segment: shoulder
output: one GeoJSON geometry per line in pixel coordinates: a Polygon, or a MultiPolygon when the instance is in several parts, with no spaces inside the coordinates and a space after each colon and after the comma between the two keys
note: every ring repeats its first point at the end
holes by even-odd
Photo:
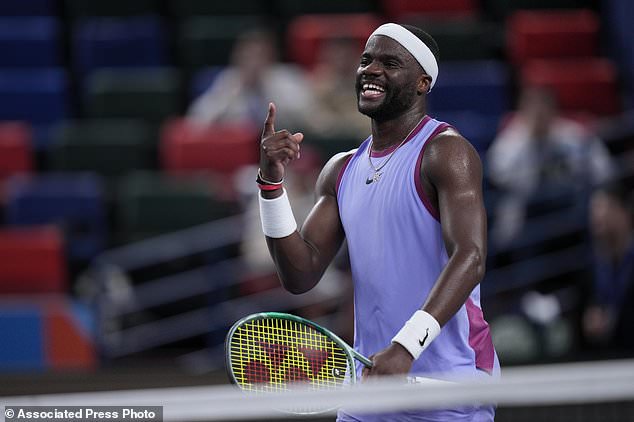
{"type": "Polygon", "coordinates": [[[426,175],[432,179],[443,176],[478,173],[482,171],[482,166],[480,158],[474,147],[455,129],[450,127],[429,140],[424,152],[422,167],[426,175]]]}
{"type": "Polygon", "coordinates": [[[357,148],[349,151],[336,154],[325,164],[317,180],[317,193],[321,194],[325,193],[336,197],[336,189],[339,176],[344,167],[357,151],[357,148]]]}

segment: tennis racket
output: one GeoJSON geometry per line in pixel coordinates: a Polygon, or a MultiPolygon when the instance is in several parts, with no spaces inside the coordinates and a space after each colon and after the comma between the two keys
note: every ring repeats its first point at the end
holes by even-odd
{"type": "MultiPolygon", "coordinates": [[[[357,381],[355,366],[355,359],[368,367],[372,367],[372,362],[366,357],[358,353],[332,332],[311,321],[291,314],[268,312],[250,315],[236,322],[228,333],[225,345],[227,369],[230,379],[242,389],[246,391],[263,393],[289,390],[294,385],[299,384],[315,390],[336,389],[357,381]]],[[[292,413],[316,413],[311,410],[305,411],[294,409],[292,413]]]]}

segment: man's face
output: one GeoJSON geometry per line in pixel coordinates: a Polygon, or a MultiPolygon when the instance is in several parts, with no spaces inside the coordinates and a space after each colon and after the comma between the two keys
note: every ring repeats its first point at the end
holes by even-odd
{"type": "Polygon", "coordinates": [[[388,37],[382,36],[373,36],[369,40],[361,57],[357,72],[356,89],[358,108],[361,113],[379,121],[391,119],[410,109],[415,103],[418,96],[417,89],[418,80],[424,74],[422,68],[409,52],[397,42],[388,37]]]}

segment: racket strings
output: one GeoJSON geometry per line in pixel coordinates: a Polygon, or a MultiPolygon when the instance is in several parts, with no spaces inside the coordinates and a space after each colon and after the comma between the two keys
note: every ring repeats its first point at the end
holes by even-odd
{"type": "Polygon", "coordinates": [[[340,388],[347,376],[349,369],[349,357],[340,346],[325,335],[312,327],[292,320],[275,318],[266,318],[249,321],[236,329],[230,341],[231,354],[230,363],[236,382],[245,390],[262,392],[281,391],[287,390],[295,383],[307,384],[316,389],[327,389],[340,388]]]}

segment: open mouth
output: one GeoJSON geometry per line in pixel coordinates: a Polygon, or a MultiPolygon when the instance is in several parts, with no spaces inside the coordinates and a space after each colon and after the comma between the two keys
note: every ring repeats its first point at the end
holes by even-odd
{"type": "Polygon", "coordinates": [[[361,97],[368,99],[374,99],[382,97],[385,93],[385,88],[381,85],[374,83],[363,83],[361,91],[361,97]]]}

